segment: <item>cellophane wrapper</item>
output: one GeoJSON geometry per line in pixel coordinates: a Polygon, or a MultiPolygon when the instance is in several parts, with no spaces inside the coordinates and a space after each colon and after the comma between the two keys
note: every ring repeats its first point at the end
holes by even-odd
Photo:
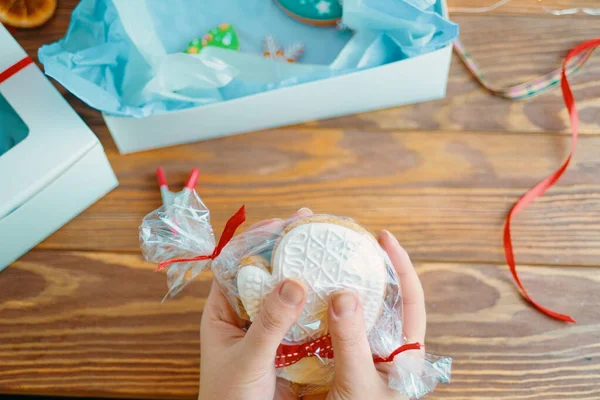
{"type": "MultiPolygon", "coordinates": [[[[167,270],[169,295],[173,297],[201,272],[211,269],[216,280],[238,316],[251,322],[266,296],[285,278],[300,279],[307,288],[307,297],[314,312],[307,312],[307,305],[296,325],[288,333],[288,337],[301,337],[301,341],[285,340],[283,344],[292,345],[303,344],[317,340],[327,334],[327,299],[331,294],[343,290],[355,291],[364,306],[367,323],[367,334],[373,357],[386,358],[406,342],[402,324],[402,293],[397,273],[388,256],[371,234],[359,227],[353,220],[329,215],[313,215],[269,220],[258,223],[232,238],[215,259],[171,264],[167,270]],[[308,217],[317,231],[303,246],[306,262],[315,262],[316,267],[302,266],[303,274],[291,275],[275,265],[273,254],[278,245],[284,242],[283,237],[298,228],[288,229],[292,223],[294,227],[307,222],[308,217]],[[358,278],[343,271],[364,267],[365,262],[378,263],[369,267],[386,269],[379,274],[384,280],[380,299],[373,300],[373,290],[368,283],[363,286],[361,279],[375,275],[372,269],[358,278]],[[260,286],[261,298],[249,299],[241,283],[241,271],[246,267],[250,258],[264,260],[256,274],[244,280],[255,286],[260,286]],[[323,228],[332,224],[353,230],[348,236],[319,237],[318,224],[323,228]],[[314,276],[314,272],[326,265],[339,271],[335,274],[314,276]],[[367,310],[373,307],[373,301],[377,302],[378,312],[367,319],[367,310]],[[373,246],[368,252],[360,246],[373,246]],[[320,261],[313,259],[316,254],[321,255],[320,261]],[[329,255],[333,258],[332,262],[325,261],[329,255]],[[357,233],[362,239],[356,242],[357,233]]],[[[140,243],[145,259],[155,263],[212,254],[216,243],[210,220],[210,213],[196,192],[187,191],[177,197],[172,205],[161,207],[145,217],[140,228],[140,243]]],[[[438,382],[450,382],[451,358],[428,355],[422,350],[409,350],[396,355],[392,362],[376,363],[377,369],[386,372],[389,387],[398,391],[410,398],[419,398],[432,391],[438,382]]],[[[276,369],[280,385],[284,385],[299,395],[326,392],[333,384],[335,358],[325,358],[326,349],[317,349],[314,356],[304,358],[297,363],[276,369]]]]}

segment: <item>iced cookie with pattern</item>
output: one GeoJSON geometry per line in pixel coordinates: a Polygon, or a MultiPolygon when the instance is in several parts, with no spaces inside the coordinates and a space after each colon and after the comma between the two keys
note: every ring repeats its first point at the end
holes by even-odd
{"type": "Polygon", "coordinates": [[[385,261],[381,248],[373,236],[353,221],[323,216],[312,216],[297,220],[286,228],[273,250],[270,271],[262,265],[254,265],[247,263],[240,268],[237,278],[238,291],[245,310],[252,319],[260,310],[264,298],[281,282],[287,279],[296,279],[307,285],[307,301],[301,316],[288,332],[285,338],[287,344],[305,343],[327,334],[327,313],[329,296],[334,292],[344,289],[356,292],[360,297],[364,310],[367,333],[373,327],[380,313],[384,302],[387,272],[385,261]]]}

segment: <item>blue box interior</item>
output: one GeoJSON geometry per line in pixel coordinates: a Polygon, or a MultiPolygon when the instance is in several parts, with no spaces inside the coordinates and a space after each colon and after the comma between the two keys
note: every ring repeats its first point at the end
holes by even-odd
{"type": "Polygon", "coordinates": [[[0,93],[0,156],[6,153],[13,148],[27,137],[29,133],[28,127],[4,97],[0,93]]]}
{"type": "Polygon", "coordinates": [[[395,62],[439,49],[454,41],[458,34],[458,27],[444,16],[443,0],[436,1],[433,12],[419,9],[410,4],[417,0],[348,0],[344,7],[345,13],[341,23],[348,29],[332,27],[317,27],[297,21],[281,10],[274,1],[254,0],[172,0],[167,3],[162,0],[144,0],[142,10],[138,4],[113,0],[82,0],[74,11],[67,35],[57,42],[40,48],[39,58],[48,74],[89,105],[109,115],[142,118],[159,113],[198,107],[322,79],[326,79],[395,62]],[[241,43],[240,51],[233,52],[210,46],[198,54],[182,54],[189,42],[222,24],[234,26],[241,43]],[[282,49],[301,42],[306,50],[297,64],[267,60],[263,56],[265,39],[273,36],[282,49]]]}

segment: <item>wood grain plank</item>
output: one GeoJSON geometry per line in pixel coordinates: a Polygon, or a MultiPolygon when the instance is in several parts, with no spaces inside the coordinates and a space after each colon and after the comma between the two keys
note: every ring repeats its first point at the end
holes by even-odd
{"type": "MultiPolygon", "coordinates": [[[[199,347],[198,340],[201,311],[210,286],[210,275],[203,275],[179,296],[160,305],[165,289],[165,275],[152,273],[153,268],[137,256],[108,253],[80,253],[35,251],[0,274],[0,393],[14,393],[140,397],[149,398],[194,398],[197,388],[199,347]]],[[[546,400],[560,397],[572,399],[593,398],[600,390],[600,308],[593,306],[600,303],[600,270],[586,268],[522,267],[522,277],[534,296],[545,305],[570,313],[578,320],[578,325],[568,326],[549,319],[532,310],[517,294],[507,270],[503,267],[481,264],[418,263],[417,269],[425,287],[429,323],[427,344],[430,352],[454,356],[453,384],[441,387],[431,399],[533,399],[546,400]]]]}
{"type": "MultiPolygon", "coordinates": [[[[484,14],[491,15],[520,16],[524,15],[531,16],[554,17],[559,19],[543,9],[546,8],[553,10],[562,10],[576,8],[586,8],[599,9],[600,6],[596,0],[510,0],[508,3],[484,14]]],[[[470,9],[476,8],[477,9],[491,6],[500,2],[498,0],[448,0],[447,2],[451,16],[468,14],[471,12],[461,9],[465,8],[470,9]]],[[[581,13],[575,16],[585,16],[585,14],[581,13]]]]}
{"type": "MultiPolygon", "coordinates": [[[[414,257],[423,260],[486,262],[502,262],[501,231],[504,216],[513,202],[527,189],[555,169],[566,155],[569,139],[560,135],[498,134],[481,133],[389,132],[332,129],[328,130],[285,129],[226,138],[127,156],[116,155],[114,149],[108,148],[110,160],[121,183],[120,187],[41,244],[40,248],[48,249],[139,252],[137,229],[144,215],[161,205],[154,173],[155,168],[163,164],[174,187],[181,187],[191,168],[197,165],[201,171],[199,192],[212,212],[215,230],[220,231],[228,217],[243,204],[247,204],[249,223],[273,217],[284,217],[301,207],[308,206],[317,212],[352,216],[372,230],[390,229],[397,234],[414,257]]],[[[523,263],[597,265],[600,254],[600,172],[600,137],[583,137],[573,165],[559,185],[515,221],[514,231],[517,259],[523,263]]]]}
{"type": "MultiPolygon", "coordinates": [[[[352,215],[372,230],[391,228],[418,262],[418,269],[425,286],[429,313],[428,349],[434,353],[452,355],[455,360],[453,384],[441,387],[432,399],[600,399],[600,358],[599,269],[580,267],[599,265],[599,188],[600,112],[600,60],[597,55],[572,82],[581,113],[583,138],[573,166],[557,188],[517,219],[514,231],[518,261],[539,266],[521,268],[525,284],[542,304],[573,315],[580,323],[567,327],[535,313],[520,299],[504,266],[489,263],[501,263],[501,220],[514,200],[562,161],[568,144],[567,116],[557,91],[526,102],[512,103],[487,95],[454,58],[447,99],[415,105],[133,155],[119,156],[99,114],[56,85],[102,140],[122,185],[0,275],[0,393],[76,395],[158,398],[195,398],[198,382],[198,325],[211,276],[203,275],[179,297],[159,305],[166,288],[164,277],[138,257],[137,228],[143,216],[160,204],[152,170],[164,164],[174,185],[182,185],[191,167],[201,167],[201,194],[213,212],[216,231],[242,202],[249,206],[250,221],[285,215],[306,204],[318,212],[352,215]]],[[[555,17],[543,14],[535,1],[516,0],[486,16],[454,15],[466,44],[492,81],[508,86],[557,68],[567,50],[577,43],[598,35],[598,17],[555,17]]],[[[16,32],[17,39],[35,59],[40,45],[63,37],[75,0],[60,0],[56,17],[41,29],[16,32]]],[[[543,0],[549,7],[595,6],[595,0],[543,0]]],[[[481,0],[450,0],[450,6],[482,6],[481,0]]]]}
{"type": "MultiPolygon", "coordinates": [[[[491,131],[522,132],[559,132],[570,134],[567,111],[564,105],[560,88],[526,101],[510,101],[491,95],[476,82],[455,55],[451,66],[446,99],[439,100],[309,124],[310,127],[397,130],[491,131]]],[[[461,39],[492,84],[498,87],[506,87],[526,82],[559,68],[567,52],[579,43],[599,36],[600,17],[572,18],[501,17],[487,16],[459,16],[452,19],[460,24],[461,39]]],[[[582,134],[600,134],[600,56],[596,53],[578,74],[570,79],[580,113],[582,134]]]]}

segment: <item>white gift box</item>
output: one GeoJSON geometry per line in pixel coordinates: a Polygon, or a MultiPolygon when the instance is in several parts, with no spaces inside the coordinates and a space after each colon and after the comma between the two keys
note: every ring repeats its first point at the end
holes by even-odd
{"type": "Polygon", "coordinates": [[[16,140],[9,136],[16,128],[0,130],[0,157],[0,271],[73,218],[115,187],[118,183],[100,143],[96,137],[33,62],[28,64],[27,54],[0,24],[0,74],[4,72],[4,81],[0,83],[0,99],[5,106],[0,114],[0,125],[18,121],[17,126],[23,128],[16,140]],[[24,67],[15,71],[15,65],[24,67]]]}
{"type": "MultiPolygon", "coordinates": [[[[128,153],[203,140],[230,135],[294,124],[306,121],[324,119],[442,98],[445,96],[453,46],[449,45],[436,51],[393,63],[345,75],[262,93],[233,100],[191,109],[160,114],[141,119],[104,115],[104,119],[121,153],[128,153]],[[268,118],[260,111],[269,109],[268,118]]],[[[437,3],[438,12],[448,18],[446,0],[442,0],[437,3]]]]}

